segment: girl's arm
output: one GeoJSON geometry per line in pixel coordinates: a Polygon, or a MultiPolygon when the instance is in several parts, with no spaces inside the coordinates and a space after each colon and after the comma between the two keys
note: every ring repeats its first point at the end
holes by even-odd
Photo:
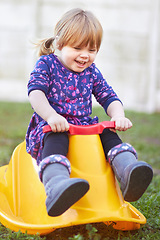
{"type": "Polygon", "coordinates": [[[69,125],[66,119],[55,111],[50,105],[44,93],[40,90],[34,90],[30,92],[29,97],[30,102],[35,112],[48,123],[51,127],[53,132],[61,132],[68,131],[69,129],[69,125]]]}
{"type": "Polygon", "coordinates": [[[120,101],[115,101],[111,102],[107,109],[107,114],[110,116],[111,120],[111,121],[115,121],[115,125],[116,125],[115,129],[121,131],[125,131],[130,128],[132,127],[132,125],[131,121],[127,118],[125,116],[124,110],[122,105],[120,101]]]}

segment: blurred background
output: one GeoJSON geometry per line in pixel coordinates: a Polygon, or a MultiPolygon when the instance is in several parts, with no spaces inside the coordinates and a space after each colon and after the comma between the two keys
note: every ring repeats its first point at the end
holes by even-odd
{"type": "Polygon", "coordinates": [[[96,60],[96,65],[101,71],[108,82],[118,94],[124,104],[125,109],[150,113],[160,111],[160,16],[160,0],[65,0],[0,0],[0,101],[18,101],[22,102],[27,101],[27,83],[37,57],[32,43],[39,39],[53,36],[53,30],[55,25],[61,16],[68,10],[75,7],[79,7],[85,9],[90,10],[95,14],[102,24],[104,31],[103,41],[96,60]]]}

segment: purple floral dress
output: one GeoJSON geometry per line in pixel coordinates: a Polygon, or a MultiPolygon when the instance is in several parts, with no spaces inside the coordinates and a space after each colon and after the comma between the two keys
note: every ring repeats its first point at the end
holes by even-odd
{"type": "MultiPolygon", "coordinates": [[[[92,93],[96,99],[99,103],[104,109],[106,111],[110,103],[116,100],[120,101],[117,95],[113,90],[111,86],[109,86],[99,70],[96,67],[94,63],[89,67],[80,73],[76,73],[66,69],[54,54],[41,56],[38,60],[32,72],[31,71],[30,79],[28,83],[28,94],[34,90],[40,90],[44,92],[50,104],[54,109],[58,113],[65,117],[69,123],[77,125],[85,125],[96,124],[98,121],[98,117],[91,118],[90,116],[92,112],[92,93]]],[[[43,147],[43,140],[44,134],[42,130],[43,126],[47,125],[47,122],[42,119],[37,113],[34,113],[29,124],[26,136],[26,147],[27,151],[32,157],[36,159],[38,164],[42,159],[41,155],[43,147]]]]}

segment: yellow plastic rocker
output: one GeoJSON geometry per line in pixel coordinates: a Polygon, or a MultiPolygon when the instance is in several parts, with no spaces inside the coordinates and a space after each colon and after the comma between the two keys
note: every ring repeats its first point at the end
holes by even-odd
{"type": "Polygon", "coordinates": [[[98,124],[90,126],[70,126],[69,145],[68,159],[70,160],[72,169],[71,177],[76,177],[88,180],[90,185],[90,189],[85,196],[76,203],[68,210],[60,216],[56,217],[52,217],[48,216],[45,203],[46,197],[44,187],[39,179],[36,162],[26,151],[26,145],[25,141],[16,147],[13,153],[9,164],[0,168],[0,222],[5,226],[13,231],[17,231],[21,230],[23,233],[27,231],[28,234],[34,234],[38,233],[42,235],[48,234],[56,229],[76,225],[99,222],[103,222],[108,225],[113,223],[113,227],[118,230],[132,230],[139,229],[141,225],[146,224],[146,218],[135,208],[129,203],[124,200],[116,179],[110,166],[106,161],[99,135],[106,127],[110,128],[113,127],[113,122],[103,122],[98,124]]]}

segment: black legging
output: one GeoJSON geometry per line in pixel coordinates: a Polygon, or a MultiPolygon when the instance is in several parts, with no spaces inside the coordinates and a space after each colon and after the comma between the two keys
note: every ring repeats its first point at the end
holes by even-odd
{"type": "MultiPolygon", "coordinates": [[[[47,133],[44,138],[44,147],[42,153],[42,159],[43,159],[48,156],[55,154],[60,154],[66,156],[68,152],[69,140],[67,132],[60,133],[56,133],[50,132],[51,133],[47,133]]],[[[102,144],[105,154],[105,155],[107,159],[107,155],[110,149],[117,145],[122,143],[122,142],[118,135],[108,129],[105,129],[101,135],[100,133],[100,139],[101,137],[102,144]]]]}
{"type": "Polygon", "coordinates": [[[68,152],[69,140],[67,132],[60,133],[56,133],[50,132],[48,134],[47,132],[44,138],[44,145],[42,153],[42,159],[43,159],[48,156],[55,154],[60,154],[66,156],[68,152]]]}
{"type": "Polygon", "coordinates": [[[110,129],[104,129],[104,130],[100,136],[102,144],[106,158],[107,160],[107,155],[110,149],[116,146],[117,145],[122,143],[122,141],[117,134],[117,133],[114,132],[109,130],[110,129]]]}

